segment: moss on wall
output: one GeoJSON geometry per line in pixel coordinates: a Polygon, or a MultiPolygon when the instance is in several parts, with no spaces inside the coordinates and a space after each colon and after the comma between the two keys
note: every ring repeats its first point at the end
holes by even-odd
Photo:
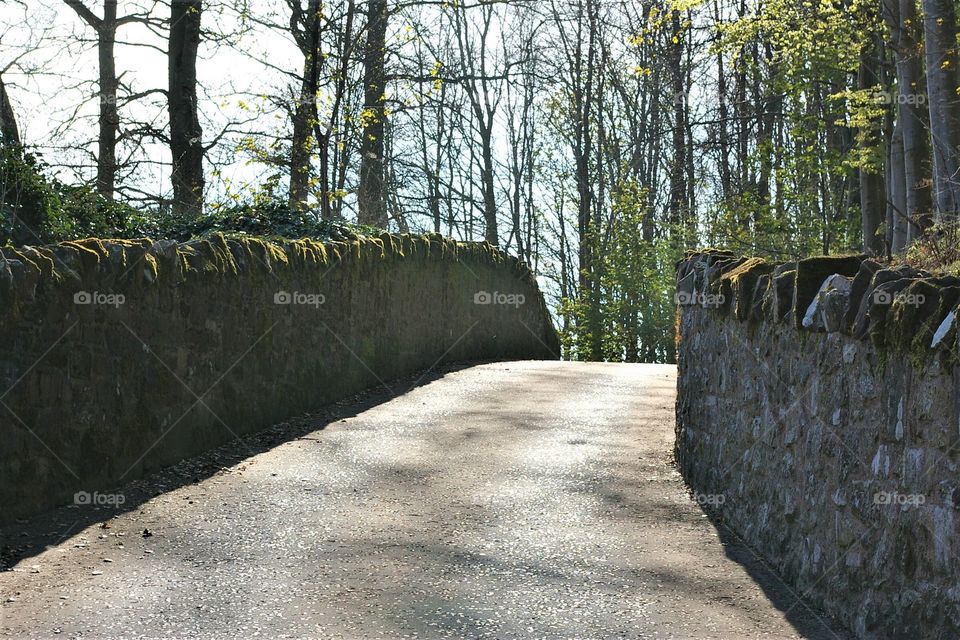
{"type": "Polygon", "coordinates": [[[825,280],[832,275],[837,274],[852,277],[856,275],[864,258],[863,256],[843,256],[841,257],[820,257],[804,259],[797,262],[792,307],[795,325],[798,329],[802,328],[802,321],[805,313],[825,280]]]}
{"type": "Polygon", "coordinates": [[[449,360],[485,360],[559,357],[559,340],[533,276],[525,264],[485,243],[460,243],[432,234],[414,236],[386,234],[339,241],[291,240],[273,241],[241,235],[214,235],[190,242],[88,239],[49,246],[0,250],[0,386],[13,390],[3,399],[36,437],[5,413],[0,419],[0,522],[26,516],[67,500],[78,490],[105,490],[204,450],[371,386],[449,360]],[[522,294],[522,305],[476,304],[475,295],[481,291],[522,294]]]}
{"type": "MultiPolygon", "coordinates": [[[[903,357],[919,368],[930,359],[933,334],[949,312],[956,309],[960,298],[960,277],[938,276],[903,265],[887,269],[863,256],[821,257],[776,264],[757,258],[738,257],[726,252],[705,250],[701,252],[688,252],[686,259],[677,264],[678,282],[708,265],[706,271],[711,292],[724,295],[726,303],[715,310],[720,314],[731,313],[739,321],[779,321],[789,317],[796,330],[803,332],[802,321],[804,314],[825,281],[836,273],[853,279],[839,329],[860,339],[870,340],[879,353],[881,365],[890,362],[892,357],[903,357]]],[[[946,364],[956,359],[955,341],[940,347],[945,350],[942,359],[946,364]]]]}

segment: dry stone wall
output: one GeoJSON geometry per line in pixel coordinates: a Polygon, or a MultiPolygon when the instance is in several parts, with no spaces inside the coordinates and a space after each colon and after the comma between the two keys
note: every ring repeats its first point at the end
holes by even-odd
{"type": "Polygon", "coordinates": [[[887,268],[862,256],[810,259],[780,265],[717,251],[691,253],[678,266],[678,381],[676,459],[690,486],[719,520],[764,555],[796,592],[865,638],[960,638],[960,474],[960,380],[956,320],[960,281],[904,267],[887,268]]]}
{"type": "Polygon", "coordinates": [[[37,248],[2,249],[0,273],[0,524],[93,495],[233,439],[368,387],[448,361],[559,357],[557,336],[533,276],[524,264],[486,244],[457,243],[439,236],[383,236],[346,242],[270,241],[219,236],[189,243],[87,240],[37,248]]]}

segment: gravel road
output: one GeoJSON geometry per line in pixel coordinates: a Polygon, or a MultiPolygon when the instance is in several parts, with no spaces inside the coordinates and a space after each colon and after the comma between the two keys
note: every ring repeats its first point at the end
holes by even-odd
{"type": "Polygon", "coordinates": [[[676,368],[664,365],[540,362],[509,362],[450,369],[395,397],[383,390],[185,463],[151,480],[126,488],[124,510],[113,515],[88,507],[68,507],[2,532],[9,570],[0,573],[0,636],[19,638],[755,638],[842,638],[772,575],[722,524],[712,522],[690,496],[671,463],[676,368]]]}

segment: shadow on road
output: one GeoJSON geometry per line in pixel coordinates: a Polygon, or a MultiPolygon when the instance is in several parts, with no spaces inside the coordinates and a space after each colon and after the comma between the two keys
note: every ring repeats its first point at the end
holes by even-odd
{"type": "Polygon", "coordinates": [[[816,640],[852,640],[856,637],[844,628],[842,624],[822,612],[812,604],[805,601],[800,593],[785,582],[773,568],[769,562],[743,540],[718,514],[706,509],[700,506],[716,530],[727,557],[741,565],[757,585],[761,588],[771,604],[783,613],[788,622],[804,637],[816,640]]]}
{"type": "MultiPolygon", "coordinates": [[[[371,388],[315,411],[234,440],[215,449],[184,460],[159,472],[116,489],[125,499],[121,506],[69,505],[0,528],[0,571],[9,570],[19,563],[63,542],[67,538],[97,523],[104,529],[109,529],[109,520],[117,515],[137,510],[146,502],[157,496],[187,485],[196,484],[246,460],[286,442],[302,438],[331,424],[357,415],[369,409],[441,378],[446,374],[481,364],[477,363],[449,363],[427,371],[422,371],[371,388]],[[395,396],[386,391],[385,387],[396,390],[395,396]]],[[[144,530],[140,535],[151,536],[151,532],[144,530]]]]}

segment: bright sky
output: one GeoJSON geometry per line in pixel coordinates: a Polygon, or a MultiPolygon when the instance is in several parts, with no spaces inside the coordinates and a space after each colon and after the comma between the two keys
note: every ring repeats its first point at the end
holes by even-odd
{"type": "MultiPolygon", "coordinates": [[[[29,8],[2,1],[0,8],[0,69],[17,61],[3,76],[14,104],[22,138],[27,145],[38,147],[53,164],[82,162],[91,176],[94,167],[92,156],[81,159],[64,151],[64,147],[88,140],[92,152],[95,148],[97,106],[96,94],[97,58],[92,29],[69,7],[55,0],[30,0],[29,8]],[[76,116],[74,124],[64,125],[76,116]]],[[[259,57],[278,67],[296,69],[303,61],[291,40],[278,32],[260,28],[235,39],[235,46],[203,41],[198,70],[205,141],[214,138],[228,121],[250,119],[253,113],[240,107],[241,102],[255,109],[259,102],[254,96],[266,93],[279,93],[284,84],[281,74],[255,62],[259,57]]],[[[166,39],[141,24],[127,24],[118,29],[118,42],[115,53],[118,74],[134,93],[167,87],[166,39]]],[[[168,123],[162,96],[156,95],[122,108],[121,119],[153,120],[160,129],[168,123]]],[[[209,3],[203,15],[203,28],[224,32],[236,29],[238,17],[225,6],[209,3]]],[[[236,161],[223,171],[224,177],[238,182],[254,178],[259,170],[236,161]]],[[[169,168],[159,163],[139,178],[167,189],[169,168]]],[[[120,1],[118,15],[137,13],[155,3],[120,1]]],[[[267,15],[280,5],[274,0],[251,0],[260,15],[267,15]]],[[[150,156],[166,163],[170,151],[162,144],[151,144],[147,150],[150,156]]],[[[284,125],[271,114],[250,125],[260,130],[284,125]]],[[[164,18],[169,10],[165,4],[156,4],[155,15],[164,18]]],[[[89,3],[93,11],[102,15],[102,2],[89,3]]]]}

